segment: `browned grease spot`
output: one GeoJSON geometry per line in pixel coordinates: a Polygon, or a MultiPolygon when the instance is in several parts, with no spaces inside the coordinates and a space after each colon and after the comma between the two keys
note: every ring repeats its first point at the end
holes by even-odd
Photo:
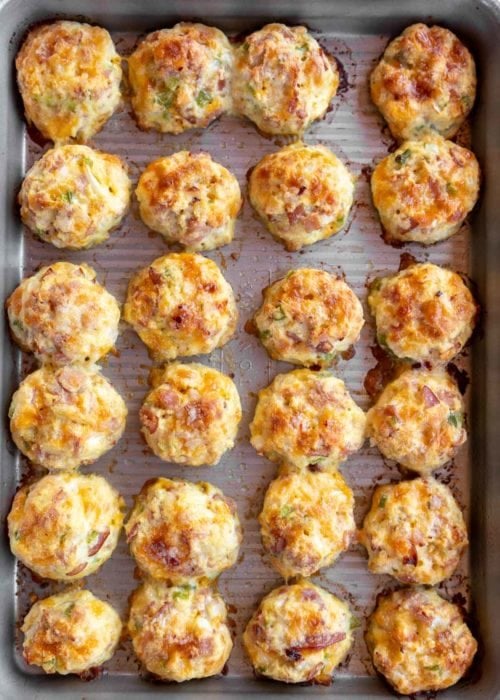
{"type": "Polygon", "coordinates": [[[373,166],[369,165],[364,165],[361,169],[361,177],[368,183],[370,183],[372,175],[374,170],[373,166]]]}
{"type": "Polygon", "coordinates": [[[258,336],[258,330],[256,326],[255,322],[253,318],[250,318],[245,322],[244,327],[244,331],[249,334],[252,335],[258,336]]]}
{"type": "Polygon", "coordinates": [[[101,678],[103,674],[103,669],[101,665],[97,667],[93,667],[86,670],[79,674],[80,679],[86,682],[92,681],[96,679],[101,678]]]}
{"type": "Polygon", "coordinates": [[[371,346],[371,351],[377,362],[376,366],[370,369],[367,373],[364,380],[364,388],[367,394],[375,401],[388,383],[398,375],[399,363],[379,346],[371,346]]]}
{"type": "Polygon", "coordinates": [[[51,140],[43,135],[37,128],[37,127],[29,122],[26,126],[27,133],[30,140],[38,146],[44,148],[47,144],[51,143],[51,140]]]}
{"type": "Polygon", "coordinates": [[[465,369],[463,370],[459,369],[454,363],[447,363],[446,369],[448,373],[455,381],[461,394],[464,395],[470,382],[470,379],[465,369]]]}
{"type": "Polygon", "coordinates": [[[399,266],[398,271],[402,271],[419,262],[415,257],[415,256],[407,252],[403,252],[400,257],[400,262],[399,266]]]}

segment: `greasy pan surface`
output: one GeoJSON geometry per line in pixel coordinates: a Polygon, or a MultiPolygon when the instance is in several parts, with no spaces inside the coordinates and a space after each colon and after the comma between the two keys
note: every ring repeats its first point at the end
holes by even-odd
{"type": "MultiPolygon", "coordinates": [[[[265,490],[277,467],[257,455],[248,443],[248,426],[255,404],[255,393],[279,372],[293,368],[270,360],[256,338],[245,333],[243,325],[259,305],[261,289],[294,267],[320,267],[333,272],[342,271],[366,307],[366,280],[398,268],[402,251],[384,244],[369,194],[369,170],[394,144],[368,95],[367,78],[388,40],[412,22],[440,23],[454,30],[472,50],[479,67],[478,103],[472,115],[472,145],[484,172],[484,187],[471,224],[450,240],[425,250],[411,244],[404,251],[470,274],[485,312],[480,332],[457,364],[469,374],[469,439],[452,464],[435,475],[451,487],[469,521],[471,546],[457,573],[438,588],[446,595],[468,605],[482,645],[471,674],[442,697],[494,698],[500,689],[500,671],[494,665],[500,654],[500,642],[492,627],[500,596],[499,536],[500,472],[496,467],[500,445],[496,425],[500,411],[498,390],[500,376],[499,239],[496,226],[500,199],[495,191],[500,180],[500,101],[499,50],[500,8],[493,3],[441,2],[438,14],[431,3],[341,2],[274,3],[271,11],[267,3],[207,2],[109,2],[12,1],[0,3],[0,91],[1,235],[2,298],[6,297],[21,278],[39,266],[59,259],[92,264],[100,281],[123,302],[128,279],[135,270],[168,251],[162,237],[150,234],[139,219],[135,202],[125,221],[106,244],[86,252],[61,252],[23,232],[14,202],[24,171],[46,150],[25,132],[12,62],[27,27],[35,21],[61,16],[92,21],[110,30],[121,54],[128,55],[139,36],[154,28],[168,27],[181,19],[198,19],[234,34],[256,28],[271,20],[306,24],[324,47],[341,61],[345,70],[344,82],[330,112],[306,134],[305,142],[327,144],[358,178],[348,231],[297,253],[287,253],[260,225],[246,199],[231,246],[207,254],[219,265],[235,291],[241,316],[237,336],[223,349],[199,359],[235,377],[245,412],[236,445],[215,468],[189,469],[164,464],[147,450],[139,434],[138,409],[147,390],[147,375],[151,364],[144,346],[130,329],[124,329],[117,345],[120,354],[105,361],[103,371],[126,400],[130,412],[125,436],[113,451],[85,470],[103,474],[121,491],[129,506],[145,479],[161,475],[211,481],[236,500],[245,534],[239,563],[220,578],[220,590],[228,604],[236,638],[226,677],[176,686],[154,684],[141,679],[128,641],[122,644],[101,679],[85,686],[77,678],[50,678],[25,665],[20,654],[21,637],[14,626],[30,606],[30,594],[49,595],[58,585],[37,584],[26,570],[15,565],[4,533],[0,555],[0,606],[2,611],[0,697],[116,697],[120,692],[136,697],[163,692],[185,696],[286,695],[385,697],[392,692],[375,677],[363,641],[364,620],[380,592],[394,586],[389,578],[370,575],[362,547],[355,546],[314,580],[347,601],[363,624],[355,632],[355,646],[336,674],[333,688],[296,688],[255,679],[241,649],[240,635],[258,600],[281,581],[263,557],[257,521],[265,490]]],[[[126,158],[134,183],[149,160],[183,149],[206,150],[236,175],[246,195],[246,171],[265,154],[277,149],[286,140],[262,138],[250,123],[227,116],[204,130],[173,136],[138,131],[127,102],[90,144],[126,158]]],[[[3,518],[7,514],[18,479],[27,472],[8,435],[6,413],[12,390],[33,363],[12,347],[2,318],[2,380],[0,392],[5,429],[0,436],[1,504],[3,518]]],[[[342,473],[356,494],[356,524],[360,525],[375,485],[400,478],[399,470],[367,445],[342,466],[342,473]]],[[[88,588],[126,614],[128,596],[135,586],[134,565],[123,539],[110,561],[87,581],[88,588]]],[[[375,343],[372,322],[365,325],[354,359],[340,362],[335,371],[364,410],[371,404],[363,388],[364,375],[375,363],[370,347],[375,343]]]]}

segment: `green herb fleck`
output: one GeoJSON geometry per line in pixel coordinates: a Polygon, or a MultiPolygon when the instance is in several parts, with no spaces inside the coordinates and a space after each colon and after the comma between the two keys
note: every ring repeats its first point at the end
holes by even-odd
{"type": "Polygon", "coordinates": [[[377,341],[380,346],[386,349],[389,349],[387,342],[387,338],[385,334],[378,334],[377,337],[377,341]]]}
{"type": "Polygon", "coordinates": [[[377,278],[376,278],[371,282],[370,287],[369,289],[370,293],[377,291],[379,291],[382,285],[383,278],[379,277],[377,278]]]}
{"type": "Polygon", "coordinates": [[[195,587],[188,584],[178,586],[178,590],[174,591],[173,596],[174,600],[180,599],[185,600],[189,598],[191,593],[195,587]]]}
{"type": "Polygon", "coordinates": [[[15,319],[12,323],[11,325],[15,328],[20,332],[24,332],[25,329],[23,324],[19,319],[15,319]]]}
{"type": "Polygon", "coordinates": [[[73,602],[69,604],[64,611],[64,615],[68,618],[71,617],[72,612],[75,606],[75,603],[73,602]]]}
{"type": "Polygon", "coordinates": [[[461,96],[460,99],[465,108],[467,109],[471,106],[472,102],[472,100],[470,96],[466,94],[465,94],[461,96]]]}
{"type": "Polygon", "coordinates": [[[463,419],[463,414],[460,412],[450,412],[448,416],[448,423],[456,428],[460,428],[462,427],[463,419]]]}
{"type": "Polygon", "coordinates": [[[440,664],[434,664],[436,665],[426,666],[424,668],[425,670],[432,671],[441,671],[441,667],[440,664]]]}
{"type": "Polygon", "coordinates": [[[179,77],[171,77],[165,82],[163,90],[156,95],[156,102],[161,105],[164,111],[168,111],[172,105],[176,95],[177,89],[179,85],[179,77]]]}
{"type": "Polygon", "coordinates": [[[303,53],[307,53],[309,47],[307,43],[303,43],[302,45],[298,46],[296,46],[296,50],[297,50],[303,53]]]}
{"type": "Polygon", "coordinates": [[[271,331],[269,330],[264,330],[259,332],[259,338],[262,340],[268,340],[271,335],[271,331]]]}
{"type": "Polygon", "coordinates": [[[411,155],[411,151],[410,149],[406,149],[403,153],[399,154],[395,157],[395,161],[398,165],[400,167],[406,163],[410,157],[411,155]]]}
{"type": "MultiPolygon", "coordinates": [[[[308,463],[313,465],[319,463],[325,459],[324,456],[315,456],[317,457],[310,458],[308,463]]],[[[328,376],[330,376],[329,374],[328,372],[328,376]]]]}
{"type": "Polygon", "coordinates": [[[67,190],[62,196],[63,199],[70,204],[72,203],[74,197],[74,193],[75,192],[67,190]]]}
{"type": "Polygon", "coordinates": [[[204,90],[200,90],[196,98],[196,103],[197,103],[199,107],[203,107],[211,103],[212,101],[212,97],[210,93],[204,90]]]}
{"type": "Polygon", "coordinates": [[[457,190],[456,188],[453,184],[448,182],[446,185],[446,189],[448,194],[452,196],[458,195],[457,194],[457,190]]]}
{"type": "Polygon", "coordinates": [[[330,363],[334,361],[337,355],[333,352],[328,352],[322,354],[321,360],[324,362],[330,363]]]}
{"type": "Polygon", "coordinates": [[[352,630],[360,627],[361,625],[361,621],[357,618],[355,616],[351,616],[350,625],[350,630],[352,630]]]}
{"type": "Polygon", "coordinates": [[[280,509],[280,517],[282,518],[286,518],[290,516],[295,510],[296,509],[292,506],[286,505],[280,509]]]}
{"type": "Polygon", "coordinates": [[[88,535],[87,538],[87,544],[89,544],[93,542],[99,534],[96,530],[92,530],[88,535]]]}
{"type": "Polygon", "coordinates": [[[93,166],[93,162],[89,157],[85,156],[83,156],[83,160],[84,164],[88,166],[88,167],[92,167],[93,166]]]}
{"type": "Polygon", "coordinates": [[[280,321],[285,319],[286,315],[284,310],[282,306],[280,305],[274,312],[272,318],[276,321],[280,321]]]}
{"type": "Polygon", "coordinates": [[[386,504],[387,500],[387,497],[388,496],[384,495],[380,498],[378,505],[379,508],[384,508],[386,504]]]}
{"type": "Polygon", "coordinates": [[[343,214],[341,215],[339,215],[336,220],[336,225],[340,225],[339,226],[343,224],[345,218],[343,214]]]}

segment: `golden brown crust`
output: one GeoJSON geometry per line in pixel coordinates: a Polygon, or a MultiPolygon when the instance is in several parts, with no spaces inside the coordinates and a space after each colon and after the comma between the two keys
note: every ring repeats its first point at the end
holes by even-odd
{"type": "Polygon", "coordinates": [[[213,161],[208,153],[191,153],[187,151],[181,151],[170,156],[158,159],[149,164],[140,177],[136,192],[139,203],[141,217],[146,225],[159,232],[170,242],[180,242],[188,251],[209,250],[227,244],[232,240],[235,221],[242,204],[240,189],[237,180],[228,170],[218,163],[213,161]]]}
{"type": "Polygon", "coordinates": [[[364,323],[362,306],[355,294],[344,281],[322,270],[303,268],[291,271],[282,279],[272,284],[263,291],[263,304],[254,316],[254,323],[262,343],[272,358],[297,364],[326,368],[334,364],[339,353],[347,353],[358,339],[364,323]]]}
{"type": "Polygon", "coordinates": [[[338,87],[339,77],[336,65],[325,53],[313,37],[302,26],[290,27],[275,22],[249,35],[241,46],[235,52],[235,73],[233,81],[233,98],[235,111],[249,118],[265,133],[299,135],[314,121],[324,115],[338,87]]]}
{"type": "Polygon", "coordinates": [[[434,130],[446,138],[452,137],[465,119],[474,103],[476,88],[476,74],[474,61],[468,50],[451,31],[438,26],[429,27],[421,23],[409,27],[388,45],[380,62],[371,74],[371,91],[372,99],[386,120],[394,136],[399,139],[417,138],[434,130]]]}
{"type": "Polygon", "coordinates": [[[193,363],[189,365],[174,363],[161,370],[154,371],[154,388],[147,396],[140,411],[142,432],[148,444],[155,454],[165,461],[197,466],[217,464],[224,453],[233,447],[241,415],[241,405],[236,387],[230,378],[214,369],[193,363]]]}
{"type": "Polygon", "coordinates": [[[335,234],[345,226],[353,202],[354,180],[344,164],[327,147],[320,145],[312,146],[299,142],[284,147],[278,151],[267,155],[253,168],[249,177],[248,189],[250,201],[270,232],[284,244],[287,250],[294,251],[335,234]]]}
{"type": "Polygon", "coordinates": [[[184,481],[159,478],[145,483],[136,499],[136,503],[126,524],[125,529],[132,554],[141,568],[151,577],[167,580],[173,583],[193,582],[205,578],[214,578],[234,564],[237,558],[242,537],[240,524],[234,502],[223,494],[219,489],[205,482],[193,483],[184,481]]]}
{"type": "Polygon", "coordinates": [[[24,180],[18,197],[23,223],[39,238],[59,248],[74,250],[85,249],[99,244],[108,239],[111,230],[120,224],[129,206],[131,185],[126,164],[118,156],[98,151],[87,146],[71,144],[50,149],[30,168],[24,180]]]}
{"type": "Polygon", "coordinates": [[[478,311],[478,307],[471,293],[459,274],[431,263],[414,264],[396,274],[377,279],[371,284],[367,302],[375,319],[378,343],[398,357],[416,361],[447,362],[460,352],[472,334],[478,311]]]}
{"type": "Polygon", "coordinates": [[[66,143],[71,141],[84,142],[90,139],[112,115],[121,100],[120,85],[122,77],[121,60],[106,29],[81,23],[62,20],[40,25],[30,31],[16,58],[17,80],[23,100],[27,120],[33,123],[44,136],[58,143],[66,143]]]}
{"type": "Polygon", "coordinates": [[[368,566],[373,573],[391,575],[404,583],[434,585],[451,576],[458,565],[462,553],[468,543],[467,531],[461,511],[448,488],[430,477],[376,487],[370,511],[366,516],[360,534],[360,541],[367,548],[369,559],[368,566]]]}
{"type": "Polygon", "coordinates": [[[124,401],[108,381],[93,367],[67,366],[55,369],[45,366],[26,377],[12,397],[9,413],[11,435],[17,446],[32,462],[50,469],[76,469],[81,465],[93,462],[114,446],[123,433],[127,412],[124,401]]]}
{"type": "Polygon", "coordinates": [[[153,32],[143,40],[128,59],[129,75],[132,92],[131,101],[138,124],[141,128],[176,134],[195,127],[206,127],[215,119],[229,109],[233,58],[232,49],[226,36],[218,29],[197,23],[186,23],[182,22],[171,28],[153,32]]]}
{"type": "Polygon", "coordinates": [[[6,309],[13,338],[23,350],[34,353],[39,361],[59,365],[76,363],[93,364],[112,349],[117,338],[120,310],[115,298],[103,287],[97,283],[95,271],[86,264],[76,265],[65,262],[58,262],[42,268],[34,275],[23,280],[6,301],[6,309]]]}
{"type": "Polygon", "coordinates": [[[232,336],[236,328],[238,313],[232,289],[214,262],[200,255],[188,253],[174,253],[154,260],[148,267],[139,270],[130,281],[123,313],[124,320],[130,324],[147,346],[153,358],[159,360],[172,360],[179,356],[189,356],[209,353],[217,347],[224,345],[232,336]]]}
{"type": "Polygon", "coordinates": [[[263,454],[272,461],[283,462],[302,468],[314,464],[321,468],[335,468],[352,453],[360,449],[364,441],[365,415],[352,399],[343,382],[327,372],[314,372],[304,368],[284,374],[278,374],[270,385],[260,391],[254,417],[250,427],[251,443],[259,454],[263,454]]]}
{"type": "Polygon", "coordinates": [[[210,587],[185,585],[171,587],[162,582],[149,580],[137,589],[132,595],[128,628],[135,652],[144,666],[159,679],[181,682],[195,678],[205,678],[222,672],[232,650],[232,641],[227,622],[227,613],[223,598],[210,587]]]}
{"type": "Polygon", "coordinates": [[[248,624],[243,635],[243,644],[256,673],[289,683],[314,682],[328,684],[335,668],[344,658],[352,644],[351,617],[348,605],[323,589],[307,581],[302,581],[297,584],[279,587],[267,595],[260,603],[248,624]]]}
{"type": "Polygon", "coordinates": [[[294,576],[311,576],[320,569],[333,563],[340,553],[348,549],[356,530],[353,513],[354,498],[351,490],[339,473],[313,473],[306,471],[302,473],[283,474],[271,482],[264,499],[263,509],[259,517],[263,546],[270,556],[271,563],[286,580],[294,576]]]}
{"type": "Polygon", "coordinates": [[[33,484],[22,487],[16,494],[8,518],[9,537],[11,549],[14,555],[39,576],[56,580],[75,580],[94,573],[112,554],[117,544],[123,521],[124,501],[104,478],[95,474],[84,475],[71,472],[62,472],[47,475],[33,484]]]}
{"type": "Polygon", "coordinates": [[[379,599],[376,609],[369,618],[365,639],[375,667],[400,694],[407,695],[424,691],[437,691],[454,685],[464,674],[472,662],[477,649],[477,643],[463,619],[459,608],[440,597],[434,589],[412,587],[398,590],[379,599]]]}
{"type": "Polygon", "coordinates": [[[429,473],[443,465],[451,459],[459,446],[465,442],[467,435],[465,427],[464,403],[456,383],[444,369],[430,371],[422,369],[407,369],[400,374],[398,378],[388,384],[373,407],[367,412],[367,435],[387,459],[393,459],[409,469],[424,474],[429,473]]]}
{"type": "Polygon", "coordinates": [[[26,616],[21,629],[25,636],[23,646],[23,655],[27,663],[39,666],[48,674],[58,673],[64,675],[71,673],[80,674],[92,668],[99,667],[112,656],[120,638],[122,626],[119,616],[109,604],[100,600],[87,590],[70,590],[59,594],[50,596],[35,603],[26,616]]]}
{"type": "Polygon", "coordinates": [[[406,242],[414,241],[427,245],[446,239],[458,231],[467,215],[472,209],[478,197],[480,173],[477,160],[472,152],[437,135],[425,137],[418,141],[406,141],[396,151],[385,158],[376,166],[371,179],[371,187],[374,205],[378,211],[385,234],[390,239],[406,242]]]}

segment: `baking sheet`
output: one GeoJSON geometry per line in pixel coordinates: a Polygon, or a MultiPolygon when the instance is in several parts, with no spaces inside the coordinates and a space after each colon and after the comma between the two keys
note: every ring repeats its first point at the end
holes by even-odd
{"type": "MultiPolygon", "coordinates": [[[[291,370],[293,366],[270,361],[257,339],[245,333],[243,326],[260,304],[261,289],[295,267],[316,267],[342,273],[363,302],[367,321],[353,359],[339,362],[334,372],[344,380],[358,404],[366,410],[371,403],[363,388],[364,375],[375,363],[371,350],[375,338],[366,307],[366,282],[374,276],[398,270],[402,250],[385,245],[369,194],[369,169],[393,147],[393,141],[369,98],[367,78],[389,38],[389,34],[352,33],[332,28],[333,32],[313,32],[324,48],[340,60],[345,75],[342,87],[325,119],[312,127],[305,136],[306,143],[321,143],[331,148],[357,177],[355,203],[346,231],[297,253],[287,253],[265,230],[246,201],[237,223],[235,239],[230,245],[208,254],[220,267],[234,289],[241,314],[237,334],[229,344],[208,356],[187,359],[207,363],[233,376],[240,393],[244,415],[235,448],[214,468],[188,468],[165,464],[149,452],[139,433],[138,410],[148,389],[147,376],[152,363],[138,337],[124,326],[117,344],[118,354],[103,361],[103,371],[126,400],[129,414],[125,436],[112,451],[84,470],[103,474],[120,490],[129,505],[145,480],[161,475],[211,481],[236,500],[244,531],[242,553],[236,566],[221,576],[218,586],[228,605],[236,644],[228,663],[227,678],[209,686],[229,693],[230,678],[245,682],[240,687],[251,692],[262,686],[269,692],[292,692],[291,688],[272,683],[257,684],[241,649],[241,631],[261,598],[282,581],[263,556],[257,521],[266,487],[275,474],[277,466],[258,456],[248,442],[248,424],[252,417],[257,392],[279,372],[291,370]]],[[[236,174],[245,195],[247,170],[266,154],[290,141],[285,138],[264,139],[249,122],[226,116],[205,129],[174,136],[140,132],[136,127],[126,101],[122,109],[89,144],[123,157],[129,165],[134,184],[145,165],[153,159],[182,149],[205,150],[236,174]]],[[[83,252],[59,251],[25,233],[21,249],[21,275],[30,274],[40,266],[59,260],[88,263],[96,269],[99,280],[123,303],[128,280],[135,271],[169,250],[161,236],[149,232],[139,219],[135,201],[129,215],[105,245],[83,252]]],[[[356,631],[354,648],[335,674],[336,683],[349,680],[377,694],[390,692],[377,679],[364,686],[364,680],[374,675],[363,639],[364,624],[379,592],[395,585],[391,578],[369,574],[363,548],[355,545],[334,564],[313,579],[351,604],[354,615],[364,621],[356,631]]],[[[354,491],[356,501],[356,521],[360,527],[375,485],[402,478],[397,466],[384,460],[376,449],[367,444],[340,469],[354,491]]],[[[117,550],[100,571],[85,580],[87,587],[100,597],[110,601],[122,615],[126,614],[128,596],[138,582],[134,575],[135,566],[122,536],[117,550]]],[[[451,240],[426,249],[411,244],[403,249],[416,257],[469,273],[470,230],[466,224],[451,240]]],[[[85,687],[66,679],[58,686],[86,696],[108,690],[136,677],[139,667],[127,641],[106,665],[108,676],[106,686],[102,680],[85,687]]],[[[468,441],[451,464],[435,473],[438,479],[448,484],[469,518],[470,448],[475,443],[468,441]]],[[[61,588],[60,584],[36,582],[22,564],[17,568],[15,613],[17,621],[23,618],[35,594],[45,596],[61,588]]],[[[469,555],[465,555],[457,572],[439,587],[445,596],[469,605],[469,555]]],[[[129,54],[142,31],[111,32],[121,55],[129,54]]],[[[24,153],[25,171],[47,149],[26,136],[24,153]]],[[[15,661],[20,673],[46,679],[36,668],[25,666],[20,654],[21,634],[15,633],[15,661]]],[[[456,363],[470,373],[469,351],[456,363]]],[[[18,478],[27,472],[25,460],[16,458],[18,478]]],[[[30,357],[23,356],[22,374],[35,366],[30,357]]],[[[159,20],[149,28],[170,26],[173,22],[159,20]]],[[[143,685],[142,691],[160,690],[166,686],[143,685]]],[[[323,689],[311,688],[300,693],[322,693],[323,689]]]]}

